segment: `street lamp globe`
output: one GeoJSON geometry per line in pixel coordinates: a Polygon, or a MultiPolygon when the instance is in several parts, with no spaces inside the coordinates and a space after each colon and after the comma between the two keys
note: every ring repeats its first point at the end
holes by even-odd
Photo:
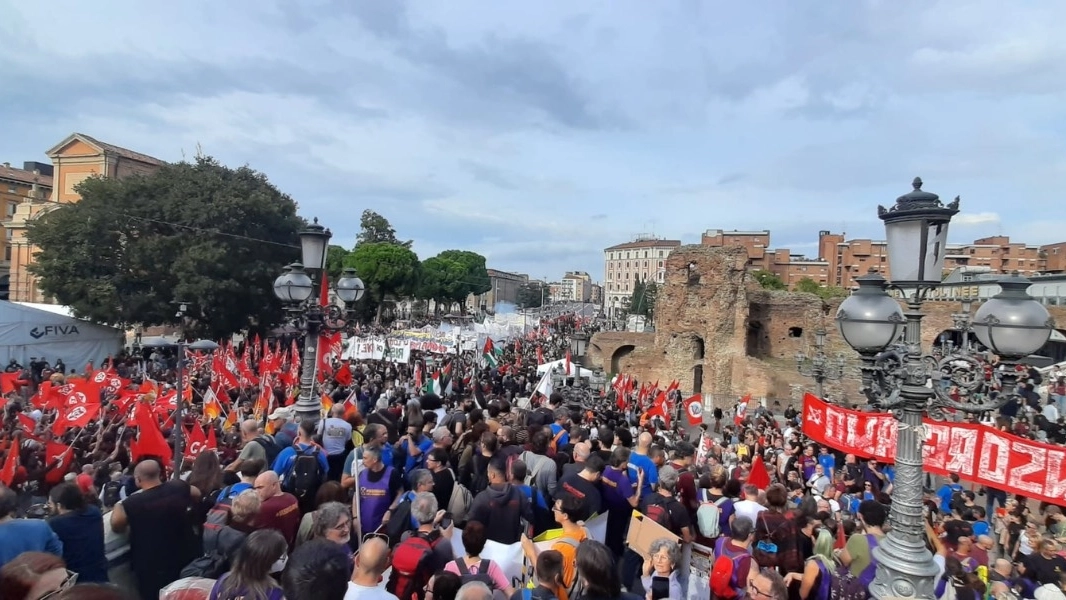
{"type": "Polygon", "coordinates": [[[303,263],[308,269],[319,270],[324,268],[327,254],[328,242],[332,235],[330,231],[319,225],[317,217],[312,224],[299,233],[303,263]]]}
{"type": "Polygon", "coordinates": [[[912,183],[913,191],[898,198],[895,205],[888,209],[879,206],[879,216],[885,223],[889,269],[893,277],[893,284],[901,287],[934,285],[941,282],[946,254],[948,228],[951,218],[960,211],[958,198],[946,206],[942,204],[938,196],[921,190],[922,180],[916,177],[912,183]]]}
{"type": "Polygon", "coordinates": [[[886,292],[887,286],[886,280],[874,271],[866,275],[855,279],[860,288],[840,304],[836,318],[839,329],[844,340],[860,354],[878,353],[898,339],[905,321],[900,305],[886,292]]]}
{"type": "Polygon", "coordinates": [[[277,277],[273,284],[273,290],[276,296],[284,303],[289,303],[293,302],[290,291],[290,278],[292,269],[290,265],[286,265],[283,269],[282,274],[277,277]]]}
{"type": "Polygon", "coordinates": [[[351,268],[347,268],[343,270],[341,277],[336,284],[336,290],[338,295],[343,302],[348,303],[356,302],[361,299],[365,292],[365,287],[361,279],[357,277],[356,270],[351,268]]]}
{"type": "Polygon", "coordinates": [[[1054,324],[1046,307],[1027,293],[1031,281],[1016,274],[998,281],[1002,291],[982,304],[974,316],[972,326],[974,333],[980,342],[1001,357],[1017,359],[1038,351],[1050,338],[1054,324]]]}

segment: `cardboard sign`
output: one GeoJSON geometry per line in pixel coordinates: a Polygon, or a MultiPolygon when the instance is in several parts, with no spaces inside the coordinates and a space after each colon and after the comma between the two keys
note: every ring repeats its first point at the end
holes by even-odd
{"type": "Polygon", "coordinates": [[[665,538],[672,540],[679,544],[681,543],[681,538],[677,536],[642,513],[634,509],[630,524],[626,542],[628,547],[642,556],[646,557],[650,555],[650,547],[657,540],[665,538]]]}

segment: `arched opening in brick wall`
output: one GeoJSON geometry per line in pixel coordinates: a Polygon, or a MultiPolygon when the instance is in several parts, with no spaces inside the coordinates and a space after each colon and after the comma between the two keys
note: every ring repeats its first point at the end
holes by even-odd
{"type": "Polygon", "coordinates": [[[976,337],[972,332],[965,332],[954,329],[947,329],[942,331],[933,339],[933,343],[938,351],[944,350],[948,347],[955,348],[960,348],[963,344],[967,337],[971,347],[981,347],[979,342],[976,337]]]}
{"type": "Polygon", "coordinates": [[[703,372],[703,365],[695,365],[693,368],[693,373],[692,394],[702,394],[703,372]]]}
{"type": "Polygon", "coordinates": [[[628,355],[632,353],[635,348],[635,345],[623,345],[618,348],[611,357],[610,363],[611,367],[611,373],[622,373],[621,363],[628,355]]]}
{"type": "Polygon", "coordinates": [[[693,336],[693,360],[703,360],[705,357],[705,343],[702,337],[698,336],[693,336]]]}

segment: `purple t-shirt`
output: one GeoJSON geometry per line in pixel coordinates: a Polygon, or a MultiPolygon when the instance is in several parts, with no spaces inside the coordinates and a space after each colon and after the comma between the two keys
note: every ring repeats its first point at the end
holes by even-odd
{"type": "Polygon", "coordinates": [[[604,469],[601,481],[602,498],[604,506],[609,510],[614,509],[632,509],[629,499],[634,495],[634,484],[630,481],[627,469],[619,470],[612,467],[608,467],[604,469]]]}

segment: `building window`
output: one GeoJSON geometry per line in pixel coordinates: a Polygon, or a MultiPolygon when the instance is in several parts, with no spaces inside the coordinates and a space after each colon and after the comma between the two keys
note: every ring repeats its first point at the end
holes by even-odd
{"type": "Polygon", "coordinates": [[[626,259],[629,259],[630,257],[630,252],[627,251],[626,254],[626,259]]]}
{"type": "Polygon", "coordinates": [[[643,264],[643,267],[646,268],[648,267],[648,261],[645,260],[643,264]]]}
{"type": "Polygon", "coordinates": [[[663,252],[661,249],[658,253],[659,258],[662,258],[663,256],[663,252]]]}
{"type": "Polygon", "coordinates": [[[17,202],[9,202],[7,208],[7,217],[13,217],[17,210],[18,204],[17,202]]]}
{"type": "Polygon", "coordinates": [[[12,184],[8,184],[8,193],[13,193],[11,194],[17,193],[17,189],[16,185],[12,184]]]}

